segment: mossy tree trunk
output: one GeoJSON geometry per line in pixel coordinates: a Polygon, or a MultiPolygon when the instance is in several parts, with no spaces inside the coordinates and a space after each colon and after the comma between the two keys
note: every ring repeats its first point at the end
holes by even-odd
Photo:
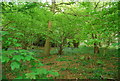
{"type": "MultiPolygon", "coordinates": [[[[97,43],[95,41],[94,44],[94,54],[98,54],[99,52],[99,48],[97,43]]],[[[94,39],[98,39],[97,38],[96,34],[92,34],[92,38],[94,39]]]]}
{"type": "MultiPolygon", "coordinates": [[[[44,51],[44,55],[46,56],[50,54],[50,49],[51,45],[50,42],[50,38],[48,36],[45,42],[44,51]]],[[[55,12],[55,0],[52,0],[52,8],[51,10],[54,14],[55,12]]],[[[48,21],[48,30],[52,29],[51,28],[51,24],[52,25],[51,21],[48,21]]],[[[50,32],[49,30],[48,32],[50,32]]]]}
{"type": "MultiPolygon", "coordinates": [[[[46,38],[46,41],[45,41],[45,46],[44,46],[44,55],[46,56],[46,55],[49,55],[50,54],[50,38],[48,37],[46,38]]],[[[48,21],[48,30],[50,30],[51,27],[51,22],[50,21],[48,21]]],[[[48,31],[48,32],[50,32],[48,31]]]]}

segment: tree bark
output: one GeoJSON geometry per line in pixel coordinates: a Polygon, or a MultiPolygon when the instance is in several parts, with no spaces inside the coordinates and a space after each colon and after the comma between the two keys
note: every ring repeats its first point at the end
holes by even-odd
{"type": "MultiPolygon", "coordinates": [[[[45,44],[44,54],[45,56],[50,54],[50,37],[47,37],[45,44]]],[[[52,10],[51,10],[54,14],[55,12],[55,0],[52,0],[52,10]]],[[[51,23],[52,22],[48,21],[48,30],[52,29],[51,28],[51,23]]],[[[50,32],[49,30],[48,32],[50,32]]]]}
{"type": "Polygon", "coordinates": [[[99,52],[99,46],[98,48],[97,43],[94,43],[94,54],[98,54],[99,52]]]}
{"type": "Polygon", "coordinates": [[[61,55],[63,54],[63,48],[62,44],[60,44],[58,54],[61,55]]]}
{"type": "MultiPolygon", "coordinates": [[[[99,52],[99,48],[96,42],[94,42],[94,54],[98,54],[99,52]]],[[[94,34],[92,34],[92,38],[95,39],[98,37],[94,34]]]]}
{"type": "Polygon", "coordinates": [[[78,48],[79,44],[79,42],[76,42],[74,39],[73,44],[74,48],[78,48]]]}
{"type": "MultiPolygon", "coordinates": [[[[44,54],[45,56],[50,54],[50,38],[48,36],[45,42],[44,50],[44,54]]],[[[51,28],[51,23],[52,22],[48,21],[48,30],[51,28]]],[[[49,32],[50,31],[48,31],[48,32],[49,32]]]]}
{"type": "Polygon", "coordinates": [[[54,0],[52,0],[52,9],[51,10],[54,14],[55,12],[55,11],[56,5],[55,7],[56,3],[55,5],[56,1],[54,0]]]}
{"type": "Polygon", "coordinates": [[[63,48],[66,43],[67,43],[66,38],[65,36],[64,38],[64,34],[61,38],[62,38],[61,43],[59,46],[58,54],[61,55],[63,54],[63,48]]]}

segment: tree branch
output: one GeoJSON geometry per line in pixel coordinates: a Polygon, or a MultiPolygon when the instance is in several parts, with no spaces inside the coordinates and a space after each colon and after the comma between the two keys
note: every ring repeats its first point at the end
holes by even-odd
{"type": "Polygon", "coordinates": [[[94,9],[95,10],[100,2],[100,0],[99,0],[95,6],[94,9]]]}

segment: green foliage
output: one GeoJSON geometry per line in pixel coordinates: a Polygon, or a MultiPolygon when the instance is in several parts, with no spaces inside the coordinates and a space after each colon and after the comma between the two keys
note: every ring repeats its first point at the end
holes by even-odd
{"type": "MultiPolygon", "coordinates": [[[[1,2],[2,10],[2,31],[0,31],[0,34],[2,34],[2,39],[0,39],[1,42],[2,40],[3,55],[2,62],[5,66],[10,68],[10,71],[12,71],[16,74],[27,69],[28,66],[30,62],[30,64],[33,70],[20,77],[17,77],[17,79],[40,79],[38,78],[47,79],[55,76],[59,76],[60,75],[56,72],[47,70],[42,68],[39,69],[37,68],[44,65],[38,60],[34,57],[32,57],[36,55],[34,53],[26,50],[13,50],[3,51],[9,48],[15,49],[18,48],[31,49],[33,45],[36,41],[41,42],[40,40],[44,41],[47,37],[50,37],[50,41],[51,43],[55,43],[58,47],[62,46],[65,55],[66,53],[69,57],[69,55],[83,53],[86,54],[86,53],[93,54],[93,47],[95,43],[96,43],[98,47],[102,47],[109,48],[107,47],[111,46],[114,48],[118,48],[119,44],[120,43],[117,43],[118,36],[119,38],[118,31],[118,24],[119,20],[118,15],[119,10],[117,8],[117,3],[107,2],[102,3],[102,2],[98,3],[90,2],[79,2],[75,4],[73,3],[75,2],[68,3],[72,5],[66,5],[56,4],[55,12],[57,12],[53,14],[51,10],[52,5],[51,5],[47,3],[27,2],[16,3],[12,2],[1,2]],[[77,44],[77,42],[84,43],[84,46],[90,46],[90,48],[88,47],[80,47],[79,49],[65,48],[63,47],[69,47],[67,46],[73,47],[73,44],[74,40],[77,44]],[[46,31],[48,30],[48,21],[51,21],[52,25],[50,31],[46,31]],[[51,76],[47,77],[47,76],[51,74],[51,76]],[[70,45],[67,44],[70,43],[70,45]]],[[[82,66],[89,65],[89,62],[93,62],[94,60],[85,61],[85,56],[80,56],[82,57],[75,58],[73,59],[78,59],[81,61],[76,61],[76,63],[82,63],[82,66]]],[[[110,56],[117,57],[117,52],[111,51],[112,52],[109,51],[104,57],[108,60],[110,56]]],[[[98,72],[92,76],[93,78],[91,79],[101,79],[102,74],[98,73],[102,70],[94,71],[95,72],[98,72]]],[[[98,60],[94,63],[97,65],[103,66],[104,62],[100,60],[98,60]]],[[[72,61],[65,58],[59,58],[55,60],[58,61],[72,61]]],[[[57,54],[58,49],[54,51],[51,51],[51,54],[57,54]]],[[[97,56],[103,57],[102,53],[101,55],[102,56],[98,55],[97,56]]],[[[66,68],[62,69],[60,70],[66,70],[66,68]]],[[[78,70],[72,69],[76,72],[78,70]]],[[[43,59],[45,58],[43,57],[39,57],[43,59]]],[[[48,63],[49,66],[52,63],[48,63]]],[[[42,54],[43,52],[38,51],[42,54]]],[[[88,72],[93,72],[92,70],[88,72]]],[[[37,54],[36,57],[38,57],[37,54]]],[[[5,71],[6,72],[9,70],[5,71]]]]}
{"type": "Polygon", "coordinates": [[[45,65],[53,65],[55,63],[48,63],[45,65]]]}
{"type": "Polygon", "coordinates": [[[64,14],[60,11],[57,12],[59,13],[54,14],[50,11],[51,7],[49,8],[50,4],[48,7],[44,7],[49,4],[45,3],[32,3],[26,2],[28,3],[22,2],[24,3],[17,3],[20,5],[17,5],[13,2],[10,3],[2,2],[3,12],[16,12],[14,13],[3,13],[2,16],[3,16],[2,23],[6,27],[3,27],[3,47],[7,48],[8,47],[21,47],[26,48],[32,46],[32,44],[41,38],[47,39],[46,38],[46,37],[50,37],[52,42],[58,45],[58,47],[61,43],[63,47],[66,46],[68,46],[67,42],[71,42],[72,44],[73,40],[74,40],[78,42],[85,42],[86,45],[93,45],[93,43],[101,43],[107,45],[108,41],[110,43],[117,41],[115,40],[117,37],[117,25],[116,25],[118,21],[117,12],[118,12],[117,7],[113,6],[118,4],[116,3],[103,3],[99,2],[97,8],[95,5],[97,5],[96,3],[88,2],[83,2],[77,3],[77,5],[72,4],[71,6],[64,5],[60,5],[56,6],[56,10],[59,9],[64,10],[64,14]],[[50,32],[46,31],[48,26],[48,21],[51,21],[52,23],[52,27],[50,30],[50,32]],[[94,38],[92,37],[92,34],[97,37],[94,38]],[[105,8],[110,5],[112,7],[105,8]],[[104,7],[100,7],[103,6],[104,4],[104,7]]]}
{"type": "Polygon", "coordinates": [[[59,76],[59,73],[57,72],[54,71],[56,70],[52,70],[47,73],[50,74],[54,76],[59,76]]]}
{"type": "Polygon", "coordinates": [[[24,57],[20,55],[14,55],[13,58],[13,60],[15,60],[19,61],[24,59],[24,57]]]}
{"type": "Polygon", "coordinates": [[[35,60],[38,60],[36,59],[32,56],[34,53],[28,51],[27,50],[9,50],[9,51],[3,51],[3,62],[8,62],[9,59],[11,59],[12,61],[16,61],[19,62],[20,60],[23,60],[23,61],[29,61],[33,59],[35,60]],[[8,58],[10,58],[8,59],[8,58]]]}
{"type": "Polygon", "coordinates": [[[55,60],[58,61],[73,61],[65,58],[59,58],[55,60]]]}
{"type": "Polygon", "coordinates": [[[8,47],[13,46],[13,47],[21,47],[21,44],[19,43],[19,40],[21,36],[20,34],[17,34],[18,29],[17,28],[9,27],[4,29],[4,30],[10,30],[10,31],[2,31],[2,41],[5,41],[3,42],[3,48],[8,48],[8,47]],[[14,31],[15,31],[15,32],[14,31]],[[14,32],[14,33],[13,32],[14,32]]]}
{"type": "Polygon", "coordinates": [[[79,60],[84,60],[85,58],[85,56],[83,56],[79,58],[81,59],[79,60]]]}
{"type": "Polygon", "coordinates": [[[31,71],[33,71],[29,73],[25,73],[25,75],[21,77],[17,76],[16,79],[25,79],[23,78],[30,79],[40,79],[47,78],[47,75],[51,74],[53,76],[50,78],[57,76],[58,76],[60,75],[56,72],[55,72],[52,70],[49,71],[43,68],[37,68],[43,66],[43,64],[35,58],[33,57],[34,53],[32,52],[30,52],[26,50],[11,50],[7,51],[3,51],[3,57],[2,62],[4,65],[4,66],[10,62],[10,66],[8,64],[7,69],[9,66],[11,69],[10,71],[15,73],[16,74],[22,71],[26,71],[24,70],[26,69],[30,69],[30,68],[28,68],[28,65],[33,65],[31,66],[36,68],[32,68],[31,67],[31,71]],[[30,64],[26,63],[29,62],[30,62],[30,64]]]}
{"type": "Polygon", "coordinates": [[[59,70],[63,71],[67,70],[67,68],[62,68],[59,70]]]}
{"type": "Polygon", "coordinates": [[[26,73],[25,76],[26,74],[26,78],[31,79],[36,79],[36,76],[35,78],[36,73],[26,73]]]}
{"type": "MultiPolygon", "coordinates": [[[[25,47],[29,47],[29,45],[30,45],[37,40],[38,35],[39,35],[43,36],[42,35],[46,34],[47,23],[50,18],[51,20],[52,14],[52,13],[48,11],[48,10],[43,7],[39,8],[38,4],[36,3],[31,3],[19,4],[19,6],[17,6],[13,3],[14,6],[10,7],[11,8],[13,9],[11,10],[19,10],[15,13],[6,13],[2,14],[3,16],[3,25],[6,25],[6,27],[3,27],[3,42],[4,40],[3,44],[3,48],[4,46],[7,47],[7,46],[14,47],[12,46],[17,47],[21,47],[19,46],[25,47]],[[28,44],[28,46],[25,45],[28,44]],[[5,24],[8,23],[7,25],[5,24]],[[40,14],[39,12],[40,10],[40,14]],[[42,23],[39,23],[40,22],[42,23]]],[[[5,12],[8,10],[2,10],[5,12]]],[[[10,4],[5,4],[8,5],[10,4]]]]}
{"type": "Polygon", "coordinates": [[[2,57],[2,62],[5,63],[3,62],[7,62],[11,59],[9,57],[5,56],[2,57]]]}
{"type": "Polygon", "coordinates": [[[14,68],[19,69],[20,68],[20,64],[17,62],[12,62],[11,65],[10,65],[12,70],[16,69],[14,68]]]}
{"type": "Polygon", "coordinates": [[[97,62],[98,65],[103,65],[105,63],[103,61],[99,60],[97,62]]]}
{"type": "Polygon", "coordinates": [[[28,73],[24,75],[28,78],[35,79],[48,79],[53,77],[54,75],[54,77],[59,76],[58,72],[56,72],[53,70],[51,70],[49,71],[43,68],[38,69],[34,68],[33,68],[31,73],[28,73]],[[47,77],[47,75],[53,75],[51,77],[47,77]]]}
{"type": "Polygon", "coordinates": [[[84,66],[89,64],[87,61],[83,61],[82,64],[84,66]]]}
{"type": "Polygon", "coordinates": [[[79,72],[77,68],[68,68],[68,70],[69,70],[73,73],[78,73],[79,72]]]}

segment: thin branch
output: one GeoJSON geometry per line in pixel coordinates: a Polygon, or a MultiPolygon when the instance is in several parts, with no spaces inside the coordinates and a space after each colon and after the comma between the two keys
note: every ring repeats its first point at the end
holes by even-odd
{"type": "Polygon", "coordinates": [[[100,2],[100,0],[99,0],[95,6],[94,10],[95,10],[100,2]]]}
{"type": "Polygon", "coordinates": [[[102,8],[106,6],[107,5],[109,4],[107,3],[105,4],[104,4],[98,8],[102,8]]]}
{"type": "Polygon", "coordinates": [[[10,21],[6,24],[2,26],[5,27],[11,23],[15,22],[14,21],[10,21]]]}

